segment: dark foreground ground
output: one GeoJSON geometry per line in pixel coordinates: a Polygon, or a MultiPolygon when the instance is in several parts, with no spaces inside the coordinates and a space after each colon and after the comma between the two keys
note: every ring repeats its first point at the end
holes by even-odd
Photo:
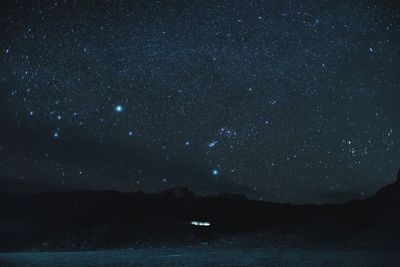
{"type": "Polygon", "coordinates": [[[362,200],[353,200],[343,204],[309,205],[297,205],[249,200],[245,196],[225,194],[213,197],[197,197],[186,188],[176,188],[156,194],[107,192],[80,192],[48,193],[28,195],[14,195],[0,194],[0,267],[31,267],[128,266],[274,266],[278,267],[319,266],[327,267],[346,266],[400,267],[400,171],[396,181],[380,189],[376,195],[362,200]],[[208,222],[208,227],[193,224],[194,221],[208,222]]]}
{"type": "Polygon", "coordinates": [[[143,249],[109,250],[77,252],[36,252],[4,253],[0,254],[0,263],[2,267],[68,267],[73,266],[77,267],[84,266],[102,267],[144,266],[265,266],[288,267],[308,267],[315,266],[334,267],[338,266],[343,267],[382,267],[391,266],[396,267],[400,266],[400,252],[379,252],[355,250],[311,249],[281,248],[237,248],[196,246],[194,247],[143,249]]]}

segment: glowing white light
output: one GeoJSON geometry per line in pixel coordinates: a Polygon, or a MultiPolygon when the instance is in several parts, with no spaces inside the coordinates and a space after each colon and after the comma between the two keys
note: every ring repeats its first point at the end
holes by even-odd
{"type": "Polygon", "coordinates": [[[202,221],[191,221],[191,225],[198,226],[202,226],[207,227],[211,225],[210,222],[202,221]]]}
{"type": "Polygon", "coordinates": [[[114,109],[115,111],[119,113],[123,111],[124,109],[122,105],[116,105],[114,109]]]}
{"type": "Polygon", "coordinates": [[[217,169],[213,169],[212,172],[213,175],[216,176],[220,173],[219,172],[217,169]]]}

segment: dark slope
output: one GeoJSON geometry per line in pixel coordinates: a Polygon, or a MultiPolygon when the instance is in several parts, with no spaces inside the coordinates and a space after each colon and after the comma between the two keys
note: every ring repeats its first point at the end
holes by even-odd
{"type": "Polygon", "coordinates": [[[46,193],[19,196],[0,194],[0,250],[16,250],[37,248],[72,249],[103,248],[137,245],[184,244],[241,234],[251,234],[260,233],[270,240],[283,239],[288,240],[292,243],[309,243],[314,242],[365,245],[381,244],[393,246],[393,241],[400,237],[400,171],[396,182],[383,188],[373,197],[363,200],[356,200],[343,204],[335,204],[322,206],[281,204],[248,200],[245,196],[225,194],[214,197],[197,197],[185,188],[176,188],[156,194],[132,193],[122,193],[110,191],[95,192],[85,191],[46,193]],[[192,220],[207,221],[211,223],[211,227],[197,227],[190,224],[192,220]]]}

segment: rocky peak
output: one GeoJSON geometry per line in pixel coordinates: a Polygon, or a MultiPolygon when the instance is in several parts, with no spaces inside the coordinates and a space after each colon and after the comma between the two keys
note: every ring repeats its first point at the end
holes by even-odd
{"type": "Polygon", "coordinates": [[[400,169],[398,172],[396,181],[394,183],[387,185],[382,188],[377,192],[376,197],[381,199],[400,200],[400,169]]]}
{"type": "Polygon", "coordinates": [[[176,187],[164,191],[161,193],[167,196],[172,197],[179,199],[186,198],[194,198],[195,196],[188,188],[184,187],[176,187]]]}

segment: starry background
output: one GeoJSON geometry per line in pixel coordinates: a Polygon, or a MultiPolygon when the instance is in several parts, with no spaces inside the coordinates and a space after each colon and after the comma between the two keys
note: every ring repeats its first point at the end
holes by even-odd
{"type": "Polygon", "coordinates": [[[196,193],[207,195],[222,192],[238,192],[253,198],[271,201],[324,203],[338,202],[370,195],[383,185],[393,180],[400,165],[400,8],[392,1],[158,1],[2,1],[0,9],[0,187],[7,192],[29,192],[84,189],[154,192],[177,186],[186,186],[196,193]]]}

